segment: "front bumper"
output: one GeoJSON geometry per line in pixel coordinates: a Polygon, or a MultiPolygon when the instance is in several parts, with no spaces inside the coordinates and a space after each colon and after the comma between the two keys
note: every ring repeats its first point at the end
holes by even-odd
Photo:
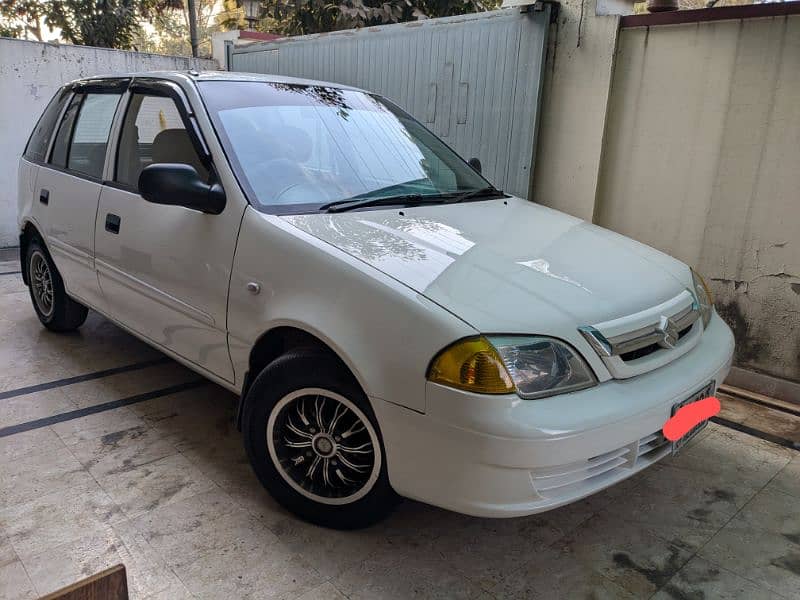
{"type": "Polygon", "coordinates": [[[513,517],[545,511],[574,501],[605,488],[636,473],[667,455],[671,449],[659,432],[671,414],[673,405],[692,396],[712,381],[721,385],[730,368],[734,344],[730,328],[715,314],[696,348],[662,368],[630,379],[607,381],[587,390],[536,400],[522,400],[517,395],[489,396],[464,392],[428,382],[425,415],[379,399],[372,400],[382,430],[390,481],[398,494],[462,513],[487,517],[513,517]]]}

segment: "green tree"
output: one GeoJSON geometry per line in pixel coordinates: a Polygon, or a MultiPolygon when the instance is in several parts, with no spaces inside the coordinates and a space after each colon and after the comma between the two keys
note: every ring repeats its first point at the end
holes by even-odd
{"type": "Polygon", "coordinates": [[[491,10],[499,6],[501,0],[337,0],[264,0],[262,4],[263,18],[258,25],[261,30],[289,35],[296,35],[325,32],[342,29],[364,27],[422,19],[449,16],[491,10]]]}
{"type": "Polygon", "coordinates": [[[45,15],[45,4],[38,0],[0,0],[0,36],[9,37],[27,37],[31,36],[37,40],[42,42],[42,20],[45,15]]]}
{"type": "Polygon", "coordinates": [[[243,9],[236,0],[223,0],[222,6],[223,10],[216,16],[216,21],[221,30],[230,31],[228,30],[243,29],[246,27],[246,22],[243,9]]]}
{"type": "MultiPolygon", "coordinates": [[[[132,45],[136,50],[164,54],[191,56],[189,29],[188,7],[186,2],[179,2],[180,6],[167,10],[155,11],[148,23],[147,27],[143,27],[134,38],[132,45]]],[[[222,28],[215,15],[217,0],[195,0],[197,25],[200,56],[211,56],[211,33],[222,28]]]]}
{"type": "Polygon", "coordinates": [[[49,27],[59,27],[65,39],[74,44],[114,48],[131,48],[134,40],[141,29],[141,20],[150,18],[179,7],[181,3],[173,0],[52,0],[47,2],[48,8],[46,20],[49,27]]]}
{"type": "Polygon", "coordinates": [[[6,23],[0,22],[0,37],[11,37],[9,38],[19,37],[22,31],[22,28],[18,26],[13,26],[6,23]]]}
{"type": "Polygon", "coordinates": [[[38,40],[42,40],[41,23],[45,24],[49,29],[60,28],[63,40],[75,44],[114,48],[130,48],[134,39],[141,29],[142,21],[181,7],[181,0],[0,0],[0,25],[18,35],[31,34],[38,40]]]}

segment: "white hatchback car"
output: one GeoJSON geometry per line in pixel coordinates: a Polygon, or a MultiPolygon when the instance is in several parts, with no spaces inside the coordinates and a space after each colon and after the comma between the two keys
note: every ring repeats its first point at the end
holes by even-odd
{"type": "Polygon", "coordinates": [[[466,162],[404,111],[380,96],[337,84],[231,73],[174,72],[95,78],[73,82],[57,92],[32,134],[19,167],[19,218],[22,267],[36,313],[47,328],[60,332],[80,327],[90,308],[241,397],[238,420],[252,465],[264,485],[286,508],[313,522],[344,529],[367,525],[388,514],[398,494],[471,515],[505,517],[530,514],[566,504],[618,482],[676,450],[698,427],[676,442],[667,442],[661,429],[678,405],[713,394],[729,370],[733,349],[732,332],[716,314],[703,280],[683,263],[629,239],[567,215],[497,191],[480,174],[479,161],[466,162]]]}

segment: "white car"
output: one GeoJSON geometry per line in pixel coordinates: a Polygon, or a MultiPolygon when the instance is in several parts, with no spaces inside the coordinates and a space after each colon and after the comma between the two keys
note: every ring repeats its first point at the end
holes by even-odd
{"type": "Polygon", "coordinates": [[[685,264],[625,237],[495,189],[480,174],[479,161],[465,162],[418,122],[385,98],[343,85],[267,76],[189,71],[94,78],[73,82],[57,92],[32,134],[19,167],[19,219],[22,268],[37,315],[46,327],[59,332],[80,327],[90,307],[165,353],[241,396],[238,420],[250,460],[262,483],[284,507],[315,523],[341,528],[363,527],[387,515],[400,495],[471,515],[507,518],[544,511],[592,494],[636,473],[679,448],[703,423],[675,442],[668,442],[661,429],[679,405],[713,394],[729,370],[734,345],[731,332],[716,313],[703,280],[685,264]]]}

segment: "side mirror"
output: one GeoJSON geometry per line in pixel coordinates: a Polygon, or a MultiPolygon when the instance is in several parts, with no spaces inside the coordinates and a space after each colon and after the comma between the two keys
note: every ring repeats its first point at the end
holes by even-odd
{"type": "Polygon", "coordinates": [[[469,159],[468,163],[476,172],[481,173],[482,171],[482,167],[481,163],[479,159],[475,157],[469,159]]]}
{"type": "Polygon", "coordinates": [[[143,198],[149,202],[157,204],[181,206],[211,214],[220,214],[224,209],[226,202],[225,192],[221,185],[217,183],[207,184],[202,180],[194,167],[184,164],[161,163],[147,166],[142,171],[139,177],[138,184],[139,192],[143,198]]]}

